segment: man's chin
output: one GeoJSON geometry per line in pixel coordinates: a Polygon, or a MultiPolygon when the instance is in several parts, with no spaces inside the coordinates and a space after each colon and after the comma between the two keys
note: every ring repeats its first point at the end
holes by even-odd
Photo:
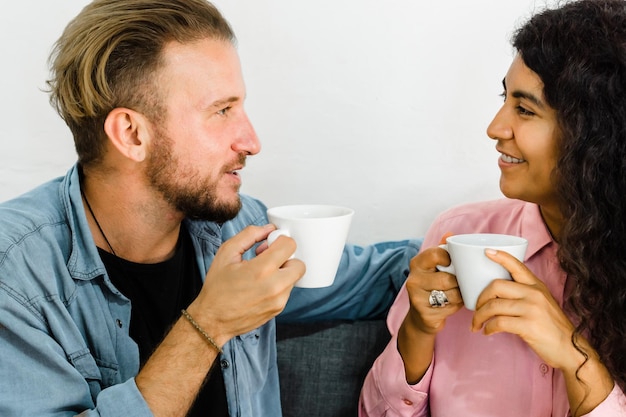
{"type": "Polygon", "coordinates": [[[242,204],[238,194],[236,200],[228,202],[216,202],[192,209],[186,210],[182,210],[186,217],[191,219],[198,220],[210,221],[218,223],[223,223],[236,217],[241,209],[242,204]]]}

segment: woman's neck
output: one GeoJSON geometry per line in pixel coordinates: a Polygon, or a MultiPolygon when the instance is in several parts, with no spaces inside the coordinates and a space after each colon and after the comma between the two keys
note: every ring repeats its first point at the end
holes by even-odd
{"type": "Polygon", "coordinates": [[[544,205],[540,205],[539,207],[541,215],[553,239],[557,242],[559,242],[561,231],[564,224],[564,218],[560,209],[556,207],[548,206],[544,205]]]}

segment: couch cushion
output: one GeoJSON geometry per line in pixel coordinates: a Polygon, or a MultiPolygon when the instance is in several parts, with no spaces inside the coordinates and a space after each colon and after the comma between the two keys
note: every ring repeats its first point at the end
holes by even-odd
{"type": "Polygon", "coordinates": [[[277,350],[280,381],[282,406],[284,417],[318,416],[323,417],[348,417],[357,415],[358,398],[363,381],[373,362],[389,341],[390,337],[384,320],[312,323],[306,324],[277,324],[277,350]]]}

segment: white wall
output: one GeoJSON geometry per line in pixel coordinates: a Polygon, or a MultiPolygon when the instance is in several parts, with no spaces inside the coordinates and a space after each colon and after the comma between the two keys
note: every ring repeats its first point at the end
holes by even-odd
{"type": "MultiPolygon", "coordinates": [[[[263,143],[263,152],[249,160],[242,191],[257,196],[270,205],[297,203],[329,203],[351,206],[356,212],[349,240],[360,243],[422,235],[436,214],[445,208],[464,202],[499,197],[497,158],[493,142],[486,137],[485,129],[500,104],[501,81],[514,54],[508,41],[513,29],[536,8],[544,5],[544,0],[463,0],[435,1],[391,0],[321,0],[310,2],[295,0],[215,0],[236,31],[248,91],[247,110],[263,143]]],[[[76,159],[70,133],[49,105],[47,95],[42,92],[47,74],[47,55],[66,23],[86,4],[88,0],[36,1],[13,2],[12,11],[0,14],[0,89],[3,99],[0,105],[0,201],[11,198],[54,176],[62,175],[76,159]]]]}

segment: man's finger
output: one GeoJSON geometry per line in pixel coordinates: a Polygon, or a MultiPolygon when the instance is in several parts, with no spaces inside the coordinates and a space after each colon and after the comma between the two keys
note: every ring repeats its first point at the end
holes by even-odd
{"type": "Polygon", "coordinates": [[[219,251],[225,254],[226,257],[235,261],[240,260],[242,255],[251,248],[253,245],[266,239],[268,235],[271,231],[275,230],[275,226],[271,224],[261,226],[248,226],[234,236],[223,243],[220,248],[219,251]]]}

